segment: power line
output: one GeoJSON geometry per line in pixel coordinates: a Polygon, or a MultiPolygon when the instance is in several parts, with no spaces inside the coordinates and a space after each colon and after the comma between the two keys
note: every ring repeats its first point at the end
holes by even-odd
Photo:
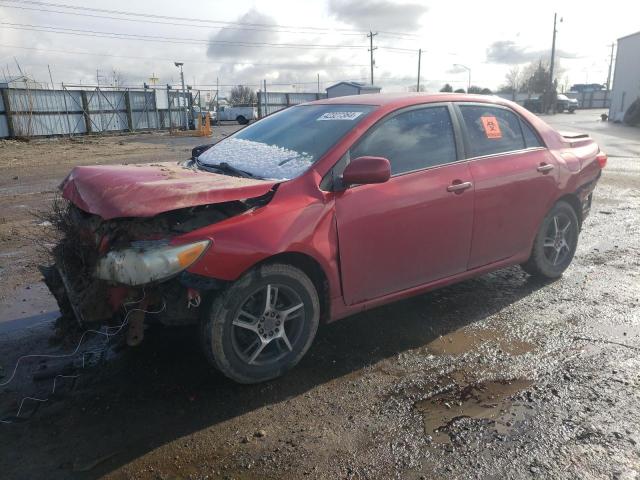
{"type": "MultiPolygon", "coordinates": [[[[167,22],[141,18],[127,18],[78,12],[63,11],[13,5],[3,5],[7,8],[34,11],[46,13],[53,13],[76,16],[132,22],[156,24],[156,25],[183,26],[191,28],[222,29],[226,29],[248,31],[260,31],[278,33],[314,34],[319,32],[313,32],[301,30],[291,30],[278,28],[277,30],[261,27],[223,26],[206,25],[183,23],[167,22]]],[[[359,36],[364,35],[358,32],[334,32],[340,35],[359,36]]],[[[12,0],[0,0],[3,2],[12,0]]]]}
{"type": "Polygon", "coordinates": [[[398,52],[402,52],[406,53],[415,54],[418,52],[418,49],[413,49],[396,47],[384,46],[379,46],[375,48],[380,49],[398,52]]]}
{"type": "Polygon", "coordinates": [[[196,39],[135,34],[76,29],[39,25],[4,22],[0,22],[0,25],[4,25],[7,28],[20,30],[35,31],[43,33],[51,33],[68,35],[118,39],[181,44],[215,44],[246,47],[299,48],[328,49],[363,49],[367,46],[360,45],[301,44],[287,43],[252,42],[196,39]]]}
{"type": "MultiPolygon", "coordinates": [[[[160,57],[150,57],[122,55],[88,52],[84,51],[47,49],[12,45],[0,44],[0,48],[12,48],[32,51],[56,53],[64,54],[93,56],[119,58],[124,58],[140,60],[165,61],[173,62],[176,58],[160,57]]],[[[253,62],[247,62],[239,61],[233,62],[207,61],[187,59],[182,59],[189,63],[210,64],[233,65],[247,65],[266,66],[284,68],[302,68],[306,67],[313,68],[318,68],[318,63],[298,64],[280,64],[253,62]]],[[[328,64],[320,67],[323,68],[361,67],[366,67],[369,65],[361,64],[328,64]]]]}
{"type": "MultiPolygon", "coordinates": [[[[154,14],[108,9],[94,8],[76,5],[65,4],[32,0],[4,0],[2,1],[41,6],[93,12],[120,15],[133,16],[143,18],[151,18],[156,19],[186,21],[191,22],[237,26],[245,26],[275,28],[284,28],[315,31],[318,32],[348,32],[359,33],[363,35],[367,32],[350,29],[343,29],[309,26],[300,26],[269,24],[260,23],[238,22],[234,22],[195,18],[169,16],[154,14]]],[[[388,31],[384,34],[408,37],[415,37],[418,35],[401,32],[392,32],[388,31]]]]}

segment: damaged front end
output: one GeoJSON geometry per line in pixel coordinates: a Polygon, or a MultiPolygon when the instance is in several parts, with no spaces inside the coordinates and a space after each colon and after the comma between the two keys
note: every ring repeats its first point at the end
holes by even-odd
{"type": "Polygon", "coordinates": [[[187,269],[201,258],[212,243],[208,237],[188,244],[176,244],[173,240],[181,235],[243,213],[268,203],[274,192],[275,188],[257,198],[177,209],[146,218],[116,218],[105,220],[100,216],[86,212],[71,202],[61,198],[57,199],[47,217],[57,234],[55,246],[50,251],[53,265],[41,268],[46,284],[57,300],[65,325],[78,324],[85,328],[95,328],[102,325],[113,326],[128,324],[127,344],[136,345],[142,341],[145,321],[171,325],[185,325],[198,322],[198,309],[204,296],[224,287],[226,282],[188,273],[187,269]],[[145,312],[158,312],[145,319],[145,312]]]}

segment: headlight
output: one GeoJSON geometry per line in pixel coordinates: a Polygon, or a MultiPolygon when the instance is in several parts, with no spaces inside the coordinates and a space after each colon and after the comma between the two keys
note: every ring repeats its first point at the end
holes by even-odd
{"type": "Polygon", "coordinates": [[[152,282],[166,279],[186,269],[201,257],[211,242],[207,240],[178,246],[171,246],[165,242],[136,242],[126,249],[112,251],[97,261],[96,277],[103,280],[134,286],[144,285],[152,282]]]}

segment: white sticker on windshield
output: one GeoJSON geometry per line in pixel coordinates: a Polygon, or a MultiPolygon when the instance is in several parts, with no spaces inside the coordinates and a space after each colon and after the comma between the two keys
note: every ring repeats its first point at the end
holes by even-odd
{"type": "Polygon", "coordinates": [[[359,117],[364,112],[326,112],[317,119],[317,121],[332,120],[345,120],[352,121],[359,117]]]}

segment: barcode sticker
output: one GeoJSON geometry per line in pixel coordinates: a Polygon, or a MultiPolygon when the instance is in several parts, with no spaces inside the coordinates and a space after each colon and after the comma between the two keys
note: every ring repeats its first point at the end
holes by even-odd
{"type": "Polygon", "coordinates": [[[364,112],[326,112],[317,119],[317,121],[334,120],[343,120],[352,121],[359,117],[364,112]]]}

